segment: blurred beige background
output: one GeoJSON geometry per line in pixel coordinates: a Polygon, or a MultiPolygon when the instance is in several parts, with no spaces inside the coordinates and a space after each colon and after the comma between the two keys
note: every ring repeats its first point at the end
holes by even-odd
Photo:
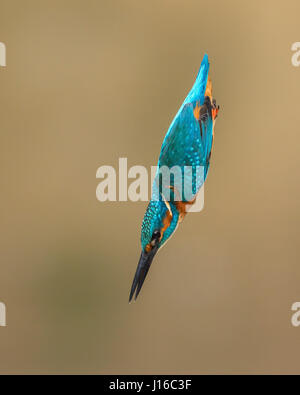
{"type": "Polygon", "coordinates": [[[300,373],[300,329],[291,325],[291,304],[300,300],[300,186],[299,181],[300,153],[300,69],[291,65],[291,44],[299,40],[299,1],[219,1],[163,0],[157,1],[27,0],[0,0],[0,41],[7,45],[7,68],[0,68],[0,182],[1,186],[0,299],[7,306],[7,328],[0,328],[0,373],[300,373]],[[172,239],[156,258],[137,303],[128,305],[128,294],[140,252],[140,226],[147,203],[101,203],[96,200],[96,169],[103,164],[117,166],[119,157],[128,157],[128,165],[143,164],[148,167],[156,163],[164,134],[193,82],[205,51],[209,54],[215,96],[221,107],[211,165],[205,191],[205,207],[203,212],[189,215],[172,239]]]}

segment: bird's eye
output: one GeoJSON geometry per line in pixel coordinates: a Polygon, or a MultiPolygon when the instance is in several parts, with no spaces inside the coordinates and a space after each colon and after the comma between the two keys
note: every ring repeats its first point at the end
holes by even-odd
{"type": "Polygon", "coordinates": [[[159,230],[155,230],[152,235],[152,237],[151,244],[154,245],[158,242],[161,236],[161,234],[159,230]]]}
{"type": "Polygon", "coordinates": [[[152,239],[156,238],[155,239],[159,238],[161,234],[159,230],[156,230],[153,232],[152,239]]]}

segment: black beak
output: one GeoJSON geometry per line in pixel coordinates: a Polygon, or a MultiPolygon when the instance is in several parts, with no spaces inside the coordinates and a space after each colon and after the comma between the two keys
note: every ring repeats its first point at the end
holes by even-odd
{"type": "Polygon", "coordinates": [[[149,269],[155,255],[158,249],[158,245],[157,245],[153,247],[151,251],[147,252],[142,251],[136,272],[133,281],[129,299],[130,303],[132,299],[135,292],[135,300],[136,300],[139,294],[149,269]]]}

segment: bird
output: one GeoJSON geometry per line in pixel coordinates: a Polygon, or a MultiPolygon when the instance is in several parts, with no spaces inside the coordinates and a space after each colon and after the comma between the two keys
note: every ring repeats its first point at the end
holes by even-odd
{"type": "Polygon", "coordinates": [[[154,257],[162,246],[166,244],[186,215],[189,207],[195,201],[197,193],[205,181],[209,167],[214,138],[214,128],[219,109],[212,95],[212,82],[208,73],[209,69],[208,55],[204,54],[195,82],[172,122],[163,141],[153,184],[151,197],[144,216],[141,229],[141,244],[142,250],[131,288],[129,302],[138,297],[154,257]],[[182,170],[181,175],[176,178],[172,171],[168,181],[164,181],[161,173],[162,169],[172,169],[174,168],[182,170]],[[190,193],[185,196],[183,185],[190,188],[190,193]],[[196,171],[200,168],[201,172],[196,171]],[[185,169],[189,169],[186,173],[185,169]]]}

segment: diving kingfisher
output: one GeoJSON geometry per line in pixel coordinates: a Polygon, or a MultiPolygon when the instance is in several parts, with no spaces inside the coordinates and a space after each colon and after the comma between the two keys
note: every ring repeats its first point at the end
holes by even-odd
{"type": "Polygon", "coordinates": [[[136,299],[140,291],[155,255],[175,231],[178,225],[182,221],[191,205],[195,201],[197,193],[205,181],[209,167],[214,136],[214,127],[219,108],[212,96],[212,83],[208,74],[209,66],[208,55],[204,55],[195,83],[183,103],[172,122],[164,139],[162,146],[152,190],[151,198],[144,216],[141,231],[141,240],[142,252],[133,281],[129,299],[129,303],[135,294],[136,299]],[[159,170],[166,168],[171,169],[175,166],[183,170],[182,178],[170,177],[168,183],[163,181],[159,170]],[[182,183],[191,185],[192,193],[188,196],[182,195],[182,183]],[[195,170],[199,168],[203,169],[201,174],[195,170]],[[187,171],[184,169],[192,169],[192,171],[187,171]]]}

